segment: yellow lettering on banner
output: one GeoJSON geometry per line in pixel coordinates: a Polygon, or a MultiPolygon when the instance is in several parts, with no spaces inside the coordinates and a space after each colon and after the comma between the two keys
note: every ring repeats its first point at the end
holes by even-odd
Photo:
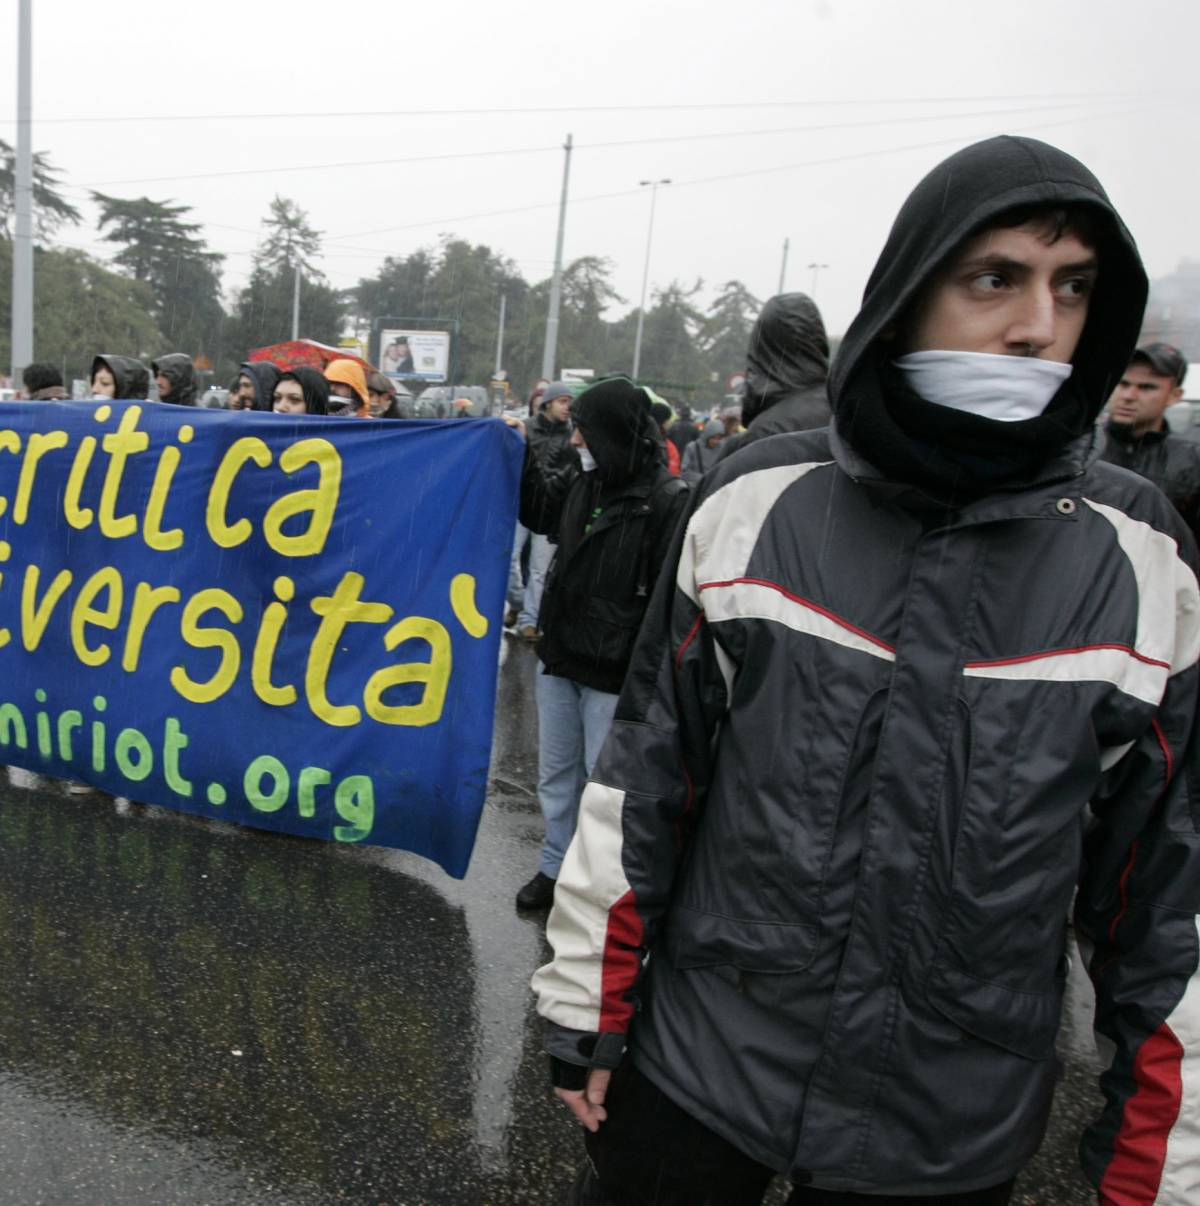
{"type": "Polygon", "coordinates": [[[24,524],[28,516],[29,504],[37,472],[38,462],[50,451],[66,447],[68,443],[68,434],[62,431],[53,431],[48,433],[35,432],[30,434],[21,468],[13,511],[13,521],[18,524],[24,524]]]}
{"type": "Polygon", "coordinates": [[[161,526],[166,502],[175,471],[180,463],[182,454],[175,446],[169,446],[164,449],[157,466],[147,506],[143,531],[143,538],[147,546],[158,551],[169,551],[180,548],[184,541],[183,529],[177,528],[162,531],[161,526]]]}
{"type": "Polygon", "coordinates": [[[219,611],[235,624],[243,619],[243,608],[236,598],[220,588],[209,588],[195,594],[185,605],[179,632],[186,643],[196,649],[216,648],[221,650],[221,658],[217,670],[208,681],[198,682],[190,677],[182,665],[176,665],[170,672],[170,682],[177,692],[191,703],[207,703],[216,700],[232,686],[240,667],[241,651],[236,635],[226,629],[217,627],[199,627],[198,620],[209,610],[219,611]]]}
{"type": "Polygon", "coordinates": [[[243,543],[252,533],[252,524],[243,517],[230,526],[227,513],[229,495],[236,477],[247,461],[252,461],[260,468],[267,468],[272,462],[272,455],[264,441],[256,437],[242,437],[231,444],[224,455],[211,483],[206,510],[206,523],[211,538],[219,547],[230,548],[243,543]]]}
{"type": "Polygon", "coordinates": [[[316,464],[319,471],[318,485],[311,489],[294,490],[276,500],[267,511],[263,525],[264,536],[271,548],[281,555],[297,557],[319,554],[324,548],[338,502],[342,477],[342,462],[336,449],[327,439],[312,438],[300,441],[288,447],[280,456],[279,467],[290,475],[307,464],[316,464]],[[305,512],[312,514],[307,528],[299,535],[286,535],[281,526],[287,519],[305,512]]]}
{"type": "MultiPolygon", "coordinates": [[[[0,430],[0,452],[8,452],[17,455],[21,452],[22,445],[21,438],[17,433],[9,429],[0,430]]],[[[6,497],[0,496],[0,517],[6,512],[8,501],[6,497]]]]}
{"type": "Polygon", "coordinates": [[[41,600],[37,600],[37,591],[40,574],[39,566],[31,565],[27,566],[22,588],[21,611],[22,641],[27,652],[34,652],[38,648],[50,618],[58,602],[72,581],[73,576],[70,570],[61,570],[51,582],[41,600]]]}
{"type": "Polygon", "coordinates": [[[114,631],[119,623],[124,594],[121,573],[114,567],[108,566],[100,569],[84,582],[76,598],[71,612],[70,627],[71,643],[76,655],[85,665],[98,666],[108,661],[112,650],[107,643],[100,643],[94,650],[86,644],[86,625],[92,624],[114,631]],[[101,609],[94,608],[93,603],[102,590],[108,592],[106,605],[101,609]]]}
{"type": "Polygon", "coordinates": [[[86,529],[92,522],[94,513],[92,509],[80,506],[80,497],[87,472],[90,467],[97,444],[97,437],[87,436],[81,442],[73,463],[66,486],[63,501],[64,514],[69,524],[74,528],[80,530],[86,529]]]}
{"type": "Polygon", "coordinates": [[[364,702],[368,716],[380,723],[421,727],[436,723],[441,717],[452,667],[452,649],[449,634],[444,626],[437,621],[423,617],[411,616],[391,627],[384,638],[385,648],[390,652],[405,641],[414,639],[425,640],[433,651],[429,661],[405,663],[377,670],[368,681],[364,693],[364,702]],[[411,682],[425,683],[420,702],[411,705],[389,706],[382,701],[383,693],[390,687],[411,682]]]}
{"type": "Polygon", "coordinates": [[[135,589],[129,617],[127,633],[122,658],[122,669],[131,673],[137,670],[146,629],[156,610],[167,603],[178,603],[181,599],[181,591],[173,586],[152,587],[147,582],[139,582],[135,589]]]}
{"type": "Polygon", "coordinates": [[[459,573],[451,580],[450,597],[452,608],[456,617],[470,636],[481,640],[487,634],[489,626],[488,618],[478,611],[475,594],[476,580],[471,574],[459,573]]]}
{"type": "Polygon", "coordinates": [[[273,706],[287,706],[297,701],[296,687],[288,683],[278,688],[271,683],[271,672],[278,641],[288,616],[286,604],[294,598],[295,586],[291,579],[282,575],[275,579],[274,591],[280,601],[274,601],[268,605],[263,614],[252,655],[251,683],[255,692],[262,701],[273,706]]]}
{"type": "Polygon", "coordinates": [[[60,714],[57,725],[59,749],[59,757],[63,760],[68,762],[72,760],[73,755],[71,734],[76,729],[83,728],[83,717],[81,712],[75,709],[68,709],[60,714]]]}
{"type": "Polygon", "coordinates": [[[348,570],[339,582],[332,596],[319,596],[310,601],[312,611],[323,618],[311,645],[306,666],[305,683],[307,701],[314,715],[331,726],[346,727],[356,724],[361,718],[361,709],[354,705],[333,705],[326,696],[326,689],[334,653],[348,623],[386,623],[393,615],[393,608],[385,604],[361,601],[359,596],[365,581],[362,575],[348,570]]]}
{"type": "Polygon", "coordinates": [[[116,508],[123,476],[129,457],[145,451],[149,446],[149,435],[136,429],[143,409],[138,406],[130,406],[122,415],[117,431],[103,436],[102,447],[110,456],[101,492],[99,507],[99,525],[102,533],[112,540],[134,535],[137,530],[137,515],[116,516],[116,508]]]}

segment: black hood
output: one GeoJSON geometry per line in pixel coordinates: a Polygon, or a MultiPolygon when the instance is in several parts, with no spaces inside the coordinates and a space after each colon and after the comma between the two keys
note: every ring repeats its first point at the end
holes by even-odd
{"type": "Polygon", "coordinates": [[[152,369],[155,375],[161,374],[166,377],[172,386],[169,396],[160,400],[175,405],[195,406],[195,393],[194,372],[192,359],[184,353],[173,353],[161,357],[152,363],[152,369]]]}
{"type": "Polygon", "coordinates": [[[330,394],[328,381],[321,372],[308,366],[297,366],[281,373],[276,370],[277,383],[285,379],[295,380],[301,387],[306,405],[306,413],[324,415],[328,413],[328,405],[330,394]]]}
{"type": "Polygon", "coordinates": [[[140,361],[130,357],[119,355],[102,354],[95,357],[92,364],[89,381],[94,380],[97,369],[102,366],[107,367],[114,379],[116,386],[115,398],[140,400],[148,397],[150,377],[147,367],[140,361]]]}
{"type": "Polygon", "coordinates": [[[802,292],[776,295],[767,301],[752,330],[747,351],[746,387],[743,402],[743,423],[748,426],[754,418],[789,394],[824,384],[829,372],[829,346],[821,316],[813,300],[802,292]]]}
{"type": "MultiPolygon", "coordinates": [[[[273,399],[274,389],[281,376],[281,370],[271,361],[248,361],[239,365],[239,372],[246,375],[254,382],[256,391],[254,404],[250,409],[258,411],[271,411],[273,407],[273,399]]],[[[309,392],[305,388],[306,400],[309,392]]]]}
{"type": "Polygon", "coordinates": [[[862,307],[846,334],[831,372],[829,391],[838,430],[865,457],[890,476],[950,490],[975,481],[981,489],[1021,475],[1090,429],[1135,348],[1147,292],[1147,280],[1133,240],[1095,177],[1080,161],[1045,143],[1024,137],[1000,136],[969,146],[938,165],[920,182],[903,205],[866,287],[862,307]],[[1074,371],[1042,415],[1023,421],[1004,423],[930,404],[906,390],[891,362],[902,350],[883,338],[906,317],[923,286],[966,239],[1010,210],[1033,205],[1083,205],[1095,216],[1099,273],[1085,326],[1073,358],[1074,371]]]}
{"type": "Polygon", "coordinates": [[[647,469],[663,460],[662,441],[650,412],[651,401],[646,391],[625,378],[615,377],[601,380],[580,393],[572,404],[572,417],[597,464],[596,474],[609,485],[620,485],[641,476],[647,469]]]}

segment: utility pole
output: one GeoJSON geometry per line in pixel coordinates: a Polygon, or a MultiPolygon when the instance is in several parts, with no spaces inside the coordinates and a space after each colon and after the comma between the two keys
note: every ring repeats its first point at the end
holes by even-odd
{"type": "Polygon", "coordinates": [[[301,268],[298,262],[295,268],[291,338],[295,342],[299,337],[300,292],[301,284],[301,268]]]}
{"type": "Polygon", "coordinates": [[[645,310],[654,223],[657,188],[661,185],[667,185],[671,183],[670,177],[656,180],[639,180],[639,186],[649,186],[651,190],[651,202],[640,306],[639,307],[631,378],[636,383],[639,375],[644,326],[645,310]]]}
{"type": "Polygon", "coordinates": [[[494,372],[492,377],[496,380],[500,380],[500,374],[503,370],[503,353],[506,307],[506,294],[502,293],[500,299],[500,308],[494,372]]]}
{"type": "Polygon", "coordinates": [[[568,133],[564,147],[565,154],[562,187],[553,274],[552,278],[542,363],[542,378],[553,380],[556,357],[562,280],[562,263],[571,156],[573,142],[572,135],[568,133]]]}
{"type": "Polygon", "coordinates": [[[821,270],[830,268],[827,263],[821,263],[813,262],[806,265],[812,272],[812,276],[810,292],[810,298],[815,301],[816,297],[818,277],[821,270]]]}
{"type": "Polygon", "coordinates": [[[31,74],[32,70],[32,0],[19,0],[18,23],[17,120],[17,142],[15,172],[15,222],[13,252],[11,343],[12,386],[19,389],[21,372],[33,359],[33,234],[32,211],[33,183],[31,74]]]}
{"type": "Polygon", "coordinates": [[[782,259],[779,282],[778,293],[783,294],[785,287],[785,279],[788,260],[790,240],[786,237],[783,244],[782,259]]]}

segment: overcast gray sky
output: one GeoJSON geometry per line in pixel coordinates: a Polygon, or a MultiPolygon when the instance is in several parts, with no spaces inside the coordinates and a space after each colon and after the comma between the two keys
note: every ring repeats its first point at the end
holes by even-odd
{"type": "MultiPolygon", "coordinates": [[[[961,145],[999,132],[1032,133],[1075,153],[1097,173],[1133,231],[1152,277],[1199,253],[1196,48],[1200,43],[1200,6],[1190,0],[1002,0],[990,5],[971,0],[613,0],[602,6],[555,0],[325,3],[216,0],[190,5],[150,0],[34,0],[34,148],[48,152],[77,202],[91,189],[191,204],[213,249],[226,253],[226,292],[244,283],[267,204],[276,192],[299,202],[326,237],[325,272],[340,287],[373,273],[386,254],[404,255],[450,232],[514,258],[530,282],[550,275],[565,134],[575,138],[565,254],[608,256],[629,309],[638,301],[650,205],[639,179],[672,178],[659,195],[651,283],[705,280],[704,304],[716,286],[736,277],[762,299],[777,291],[784,238],[791,242],[787,287],[810,290],[813,263],[823,264],[815,291],[832,334],[845,329],[897,207],[924,171],[961,145]]],[[[0,126],[15,140],[16,5],[11,4],[0,32],[9,95],[0,97],[0,126]]],[[[62,239],[108,256],[89,219],[62,239]]]]}

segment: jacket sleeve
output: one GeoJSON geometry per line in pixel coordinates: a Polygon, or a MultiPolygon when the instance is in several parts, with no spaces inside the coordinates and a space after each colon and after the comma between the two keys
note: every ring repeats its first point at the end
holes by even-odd
{"type": "Polygon", "coordinates": [[[520,490],[520,522],[537,534],[552,535],[557,532],[564,501],[580,470],[576,457],[557,470],[548,469],[543,458],[527,440],[520,490]]]}
{"type": "MultiPolygon", "coordinates": [[[[726,686],[702,609],[693,571],[693,523],[699,500],[693,498],[678,524],[644,621],[607,742],[582,795],[577,830],[562,867],[546,932],[555,957],[532,978],[540,1013],[550,1024],[546,1047],[552,1055],[576,1064],[615,1065],[635,1009],[637,988],[646,953],[654,942],[685,843],[707,793],[713,737],[726,708],[726,686]]],[[[688,494],[680,490],[677,503],[682,509],[688,494]]]]}
{"type": "MultiPolygon", "coordinates": [[[[1105,1102],[1102,1115],[1086,1132],[1080,1147],[1085,1170],[1097,1186],[1102,1206],[1200,1203],[1200,941],[1196,917],[1200,904],[1200,748],[1196,740],[1200,606],[1194,570],[1194,547],[1181,535],[1181,553],[1174,558],[1175,651],[1165,692],[1149,726],[1110,770],[1093,804],[1093,819],[1085,841],[1084,871],[1076,903],[1076,929],[1096,994],[1095,1032],[1107,1066],[1100,1079],[1105,1102]]],[[[1170,591],[1172,583],[1159,579],[1158,589],[1170,591]]]]}

